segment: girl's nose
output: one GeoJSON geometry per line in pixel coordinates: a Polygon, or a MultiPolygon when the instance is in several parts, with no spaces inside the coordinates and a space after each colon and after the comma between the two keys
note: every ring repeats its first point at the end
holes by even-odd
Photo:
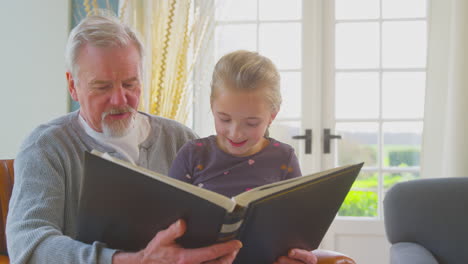
{"type": "Polygon", "coordinates": [[[230,130],[230,136],[231,140],[235,140],[234,141],[238,139],[242,139],[243,133],[241,126],[236,124],[233,124],[230,130]]]}

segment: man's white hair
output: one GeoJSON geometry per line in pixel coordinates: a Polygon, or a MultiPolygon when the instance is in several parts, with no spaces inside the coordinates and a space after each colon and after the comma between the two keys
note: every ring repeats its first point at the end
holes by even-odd
{"type": "Polygon", "coordinates": [[[137,35],[130,27],[119,21],[119,19],[111,13],[107,11],[100,10],[88,16],[81,21],[76,27],[71,30],[66,47],[65,55],[67,71],[71,72],[76,79],[79,71],[79,66],[77,63],[78,55],[82,46],[85,44],[89,44],[96,47],[123,47],[134,44],[138,50],[142,62],[143,58],[143,46],[137,35]]]}

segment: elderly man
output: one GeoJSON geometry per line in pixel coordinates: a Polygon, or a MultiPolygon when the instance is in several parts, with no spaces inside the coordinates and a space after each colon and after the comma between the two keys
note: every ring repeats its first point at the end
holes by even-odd
{"type": "MultiPolygon", "coordinates": [[[[96,15],[87,17],[71,31],[66,50],[68,88],[72,98],[80,103],[80,109],[37,127],[23,143],[15,161],[15,183],[11,199],[6,231],[9,256],[12,263],[222,263],[231,263],[242,245],[236,240],[197,249],[183,249],[174,240],[184,234],[185,224],[181,219],[156,235],[147,247],[138,252],[124,252],[108,248],[98,240],[90,245],[74,240],[77,229],[76,220],[83,169],[84,152],[95,149],[129,161],[160,173],[166,174],[179,148],[187,141],[197,137],[191,130],[174,121],[136,111],[140,99],[143,49],[140,42],[133,31],[113,17],[96,15]]],[[[291,253],[294,257],[280,257],[279,263],[315,263],[317,258],[311,253],[295,248],[291,253]]]]}

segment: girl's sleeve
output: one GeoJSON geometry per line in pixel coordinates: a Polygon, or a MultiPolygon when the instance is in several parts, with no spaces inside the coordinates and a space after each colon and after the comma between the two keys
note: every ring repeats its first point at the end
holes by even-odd
{"type": "Polygon", "coordinates": [[[295,154],[294,149],[291,149],[290,155],[288,168],[288,172],[285,176],[285,179],[289,179],[297,177],[302,176],[302,174],[297,156],[295,154]]]}
{"type": "Polygon", "coordinates": [[[169,177],[170,177],[189,183],[193,182],[191,177],[192,173],[191,158],[192,146],[191,142],[187,142],[178,152],[176,157],[173,162],[169,171],[169,177]]]}

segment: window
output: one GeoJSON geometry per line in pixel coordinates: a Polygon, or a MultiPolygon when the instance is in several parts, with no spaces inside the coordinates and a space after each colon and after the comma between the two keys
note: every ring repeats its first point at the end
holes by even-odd
{"type": "Polygon", "coordinates": [[[381,201],[387,190],[397,182],[418,178],[420,169],[419,165],[422,133],[426,71],[427,21],[427,0],[335,0],[334,33],[335,38],[334,61],[334,87],[326,87],[335,91],[335,133],[341,135],[342,139],[336,145],[335,166],[353,162],[365,161],[365,166],[339,213],[344,216],[366,216],[375,217],[381,215],[381,201]]]}

